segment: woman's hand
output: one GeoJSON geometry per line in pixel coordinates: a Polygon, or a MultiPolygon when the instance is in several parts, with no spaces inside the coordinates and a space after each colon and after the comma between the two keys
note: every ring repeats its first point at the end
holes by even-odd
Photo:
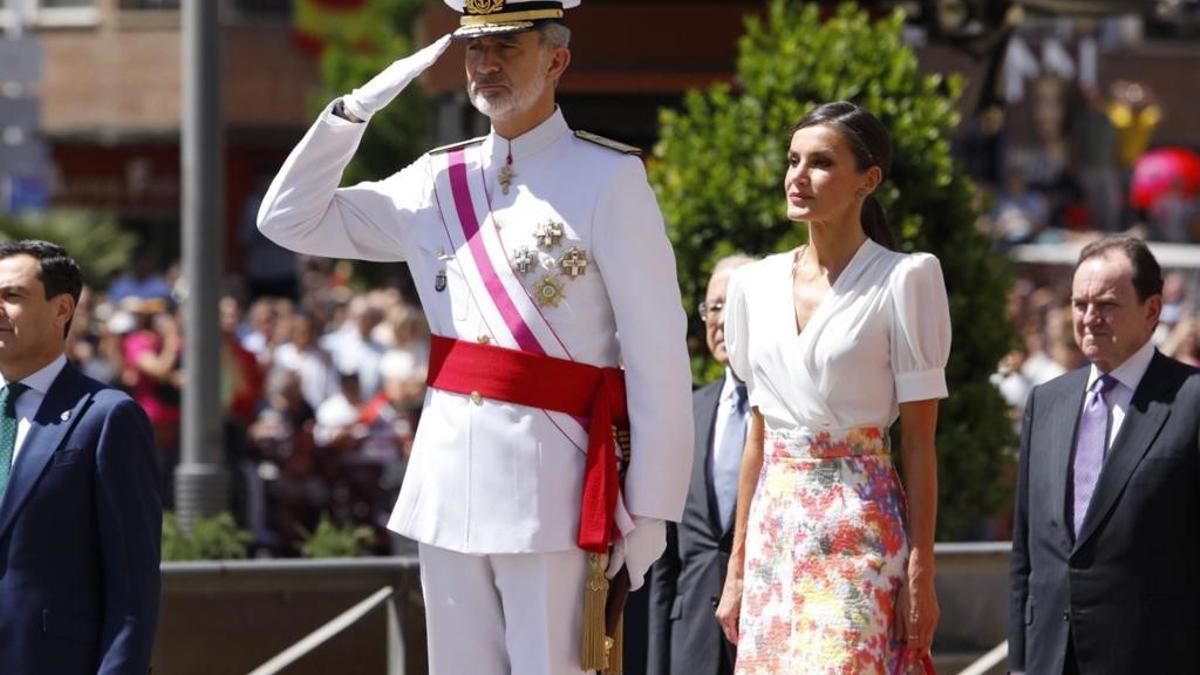
{"type": "Polygon", "coordinates": [[[931,648],[933,636],[940,618],[940,610],[934,586],[934,575],[931,567],[924,564],[919,555],[914,552],[910,557],[907,580],[900,590],[895,612],[894,622],[896,638],[904,643],[906,648],[907,665],[912,665],[921,659],[931,648]]]}
{"type": "Polygon", "coordinates": [[[743,581],[740,573],[736,574],[731,570],[727,576],[719,603],[716,612],[716,617],[727,640],[735,646],[739,639],[738,627],[742,600],[743,586],[743,581]]]}

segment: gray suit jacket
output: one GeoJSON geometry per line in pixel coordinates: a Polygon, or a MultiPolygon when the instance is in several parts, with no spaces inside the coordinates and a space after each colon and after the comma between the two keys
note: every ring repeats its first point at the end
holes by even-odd
{"type": "Polygon", "coordinates": [[[1014,528],[1009,609],[1009,665],[1012,670],[1033,673],[1062,673],[1068,640],[1072,640],[1080,672],[1095,674],[1200,672],[1200,371],[1156,353],[1132,398],[1125,420],[1108,453],[1078,537],[1073,539],[1067,513],[1069,467],[1089,369],[1074,370],[1032,391],[1024,416],[1014,528]]]}
{"type": "Polygon", "coordinates": [[[734,647],[724,639],[714,613],[723,587],[732,536],[732,525],[728,531],[722,529],[708,470],[713,442],[714,426],[723,379],[693,392],[693,412],[695,424],[694,458],[688,494],[681,523],[668,525],[667,550],[654,567],[651,589],[650,614],[649,675],[725,675],[730,672],[722,663],[731,664],[735,661],[734,647]]]}

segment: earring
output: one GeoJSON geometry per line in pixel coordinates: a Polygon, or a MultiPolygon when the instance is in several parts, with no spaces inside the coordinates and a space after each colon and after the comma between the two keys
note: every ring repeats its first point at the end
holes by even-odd
{"type": "Polygon", "coordinates": [[[865,189],[859,188],[855,193],[856,198],[861,201],[865,199],[866,193],[865,189]]]}

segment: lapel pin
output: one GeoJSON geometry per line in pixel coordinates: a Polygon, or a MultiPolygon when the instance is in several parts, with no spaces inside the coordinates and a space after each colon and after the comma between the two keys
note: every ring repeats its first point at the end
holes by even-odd
{"type": "Polygon", "coordinates": [[[68,421],[71,415],[71,411],[67,410],[62,413],[60,417],[61,421],[68,421]]]}

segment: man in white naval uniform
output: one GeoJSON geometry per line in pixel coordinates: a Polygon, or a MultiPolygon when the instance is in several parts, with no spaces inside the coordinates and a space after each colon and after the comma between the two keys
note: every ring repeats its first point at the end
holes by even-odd
{"type": "MultiPolygon", "coordinates": [[[[624,563],[634,589],[663,549],[665,521],[680,519],[693,455],[689,368],[674,257],[641,161],[622,145],[569,129],[554,101],[554,88],[571,59],[562,12],[579,1],[445,0],[465,14],[454,38],[466,40],[466,71],[471,101],[493,124],[488,136],[431,151],[389,178],[339,189],[342,171],[355,152],[369,118],[442,54],[451,36],[391,65],[371,81],[328,107],[286,161],[263,200],[257,224],[266,237],[287,248],[310,255],[408,263],[431,328],[435,362],[481,344],[607,374],[622,366],[631,443],[621,496],[606,527],[616,542],[608,569],[610,578],[624,563]]],[[[406,475],[389,527],[418,541],[429,638],[430,671],[436,674],[579,673],[586,558],[581,520],[585,467],[592,482],[588,418],[556,404],[554,392],[573,383],[536,377],[499,382],[511,367],[477,367],[479,387],[459,381],[460,393],[438,387],[431,362],[431,382],[406,475]],[[485,394],[501,390],[516,393],[502,401],[485,394]],[[522,394],[547,403],[522,405],[522,394]]]]}

